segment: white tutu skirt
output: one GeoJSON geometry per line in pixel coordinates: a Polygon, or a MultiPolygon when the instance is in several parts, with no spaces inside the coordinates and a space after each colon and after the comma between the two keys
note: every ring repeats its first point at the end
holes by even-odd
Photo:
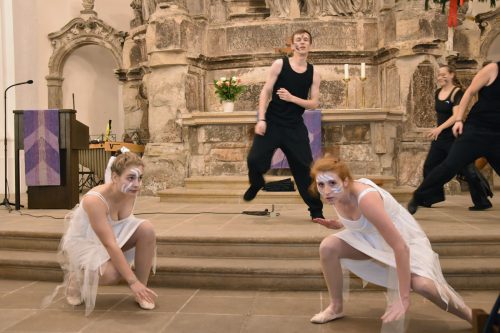
{"type": "MultiPolygon", "coordinates": [[[[441,268],[438,254],[433,251],[429,240],[426,235],[412,215],[405,209],[386,191],[367,179],[361,179],[357,181],[371,186],[372,188],[364,191],[369,192],[377,191],[384,201],[384,208],[403,238],[410,250],[410,270],[412,274],[427,278],[433,281],[442,299],[448,306],[451,302],[459,307],[465,306],[462,299],[445,280],[441,268]]],[[[357,221],[352,221],[338,216],[346,228],[334,235],[341,239],[354,248],[370,257],[370,260],[361,260],[341,259],[342,268],[350,271],[365,281],[387,288],[394,291],[399,291],[395,257],[392,249],[383,238],[376,228],[363,216],[357,221]]],[[[395,297],[399,297],[399,292],[394,292],[395,297]]],[[[361,193],[358,200],[362,198],[361,193]]]]}
{"type": "MultiPolygon", "coordinates": [[[[58,254],[58,259],[64,274],[64,283],[57,287],[53,294],[44,301],[45,306],[53,300],[59,290],[67,287],[68,281],[70,275],[78,280],[82,298],[86,307],[86,315],[88,315],[94,310],[98,284],[99,286],[99,278],[103,273],[104,264],[110,260],[110,256],[90,225],[87,214],[81,205],[77,205],[66,217],[66,221],[68,221],[67,229],[60,242],[58,254]]],[[[134,215],[131,215],[124,219],[116,221],[108,217],[108,222],[116,238],[117,243],[120,248],[124,246],[144,220],[136,218],[134,215]]],[[[123,253],[131,266],[135,257],[135,247],[123,253]]],[[[156,258],[154,258],[153,264],[155,267],[156,258]]]]}

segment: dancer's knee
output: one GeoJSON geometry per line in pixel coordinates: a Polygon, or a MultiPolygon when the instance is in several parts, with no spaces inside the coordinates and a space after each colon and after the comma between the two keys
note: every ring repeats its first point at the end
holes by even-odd
{"type": "Polygon", "coordinates": [[[338,257],[340,250],[340,242],[335,236],[331,236],[324,239],[323,240],[320,245],[319,249],[320,259],[323,260],[328,260],[333,258],[338,257]]]}
{"type": "Polygon", "coordinates": [[[137,228],[138,235],[138,239],[149,242],[153,242],[156,240],[156,236],[153,224],[148,220],[141,222],[141,225],[137,228]]]}

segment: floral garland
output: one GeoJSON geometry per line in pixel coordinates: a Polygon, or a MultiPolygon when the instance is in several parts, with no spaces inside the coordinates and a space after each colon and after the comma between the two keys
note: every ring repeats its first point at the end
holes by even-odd
{"type": "MultiPolygon", "coordinates": [[[[456,27],[458,23],[457,16],[458,11],[458,7],[463,5],[464,1],[465,0],[449,0],[450,2],[450,8],[448,18],[448,27],[456,27]]],[[[433,0],[434,3],[441,3],[442,5],[442,11],[444,14],[445,10],[445,7],[448,0],[433,0]]],[[[490,0],[490,6],[495,8],[496,4],[496,0],[490,0]]],[[[429,9],[429,1],[431,0],[425,0],[425,10],[429,9]]],[[[478,0],[482,2],[487,1],[485,0],[478,0]]]]}

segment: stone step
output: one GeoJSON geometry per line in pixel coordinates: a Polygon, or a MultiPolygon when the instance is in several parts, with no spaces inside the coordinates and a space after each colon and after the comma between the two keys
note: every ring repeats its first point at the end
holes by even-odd
{"type": "MultiPolygon", "coordinates": [[[[243,196],[245,189],[234,189],[229,186],[225,188],[222,186],[218,189],[188,188],[184,187],[173,188],[156,192],[161,202],[174,202],[179,203],[183,202],[200,203],[229,203],[233,204],[240,203],[244,203],[243,196]]],[[[260,191],[252,203],[259,204],[299,204],[303,203],[302,199],[298,191],[290,192],[274,192],[260,191]]],[[[388,190],[395,198],[399,202],[408,202],[415,188],[405,186],[392,188],[388,190]]]]}
{"type": "MultiPolygon", "coordinates": [[[[245,190],[249,187],[248,176],[193,176],[185,179],[185,188],[206,189],[240,189],[245,190]]],[[[376,175],[372,176],[363,176],[372,180],[377,184],[387,189],[394,188],[395,186],[395,178],[391,176],[376,175]]],[[[278,181],[281,180],[294,177],[284,175],[278,176],[266,175],[265,178],[266,182],[278,181]]],[[[361,178],[360,176],[355,176],[354,179],[361,178]]]]}
{"type": "MultiPolygon", "coordinates": [[[[170,287],[213,288],[292,290],[324,290],[325,287],[318,259],[289,259],[221,258],[170,258],[162,257],[158,258],[156,275],[151,278],[151,285],[170,287]]],[[[441,258],[441,265],[446,279],[455,289],[500,289],[500,258],[470,257],[472,258],[441,258]]],[[[62,281],[62,274],[54,252],[0,250],[0,278],[34,280],[62,281]]],[[[361,286],[359,279],[351,278],[351,288],[356,289],[361,286]]]]}
{"type": "MultiPolygon", "coordinates": [[[[260,238],[242,236],[238,237],[221,237],[201,235],[197,236],[157,236],[157,252],[159,257],[193,257],[226,258],[231,257],[254,258],[308,258],[319,259],[318,248],[322,238],[318,237],[258,237],[260,238]]],[[[500,235],[467,235],[461,236],[456,235],[452,236],[431,236],[430,240],[433,248],[441,257],[497,257],[500,253],[500,235]]],[[[20,250],[53,252],[57,251],[62,234],[45,232],[11,231],[0,231],[0,250],[20,250]]]]}

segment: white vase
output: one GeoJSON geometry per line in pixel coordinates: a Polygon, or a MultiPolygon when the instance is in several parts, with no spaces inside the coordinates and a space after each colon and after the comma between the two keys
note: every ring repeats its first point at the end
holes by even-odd
{"type": "Polygon", "coordinates": [[[232,101],[222,101],[223,108],[223,112],[233,112],[234,108],[234,102],[232,101]]]}

